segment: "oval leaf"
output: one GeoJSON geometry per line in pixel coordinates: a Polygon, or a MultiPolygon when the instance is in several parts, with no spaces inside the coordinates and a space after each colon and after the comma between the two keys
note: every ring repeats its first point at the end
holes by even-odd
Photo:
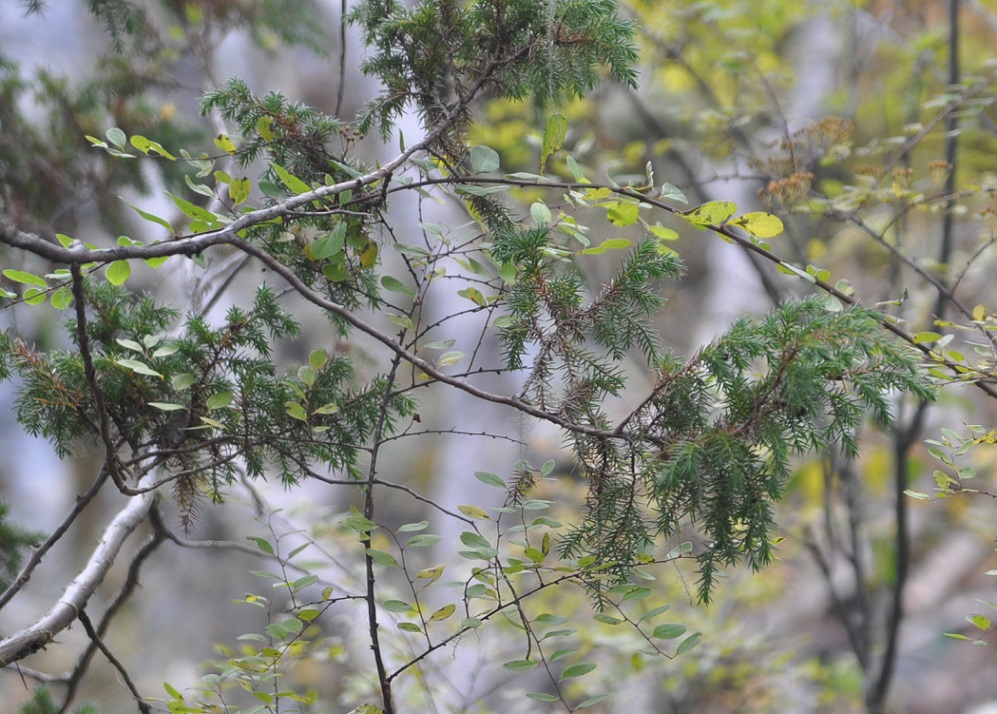
{"type": "Polygon", "coordinates": [[[737,207],[735,203],[726,201],[711,201],[689,211],[678,214],[694,225],[701,226],[719,226],[725,222],[736,213],[737,207]]]}
{"type": "Polygon", "coordinates": [[[28,272],[17,270],[9,269],[3,271],[2,274],[9,279],[15,282],[46,288],[49,286],[43,279],[28,272]]]}
{"type": "Polygon", "coordinates": [[[737,225],[752,235],[758,238],[769,238],[780,234],[784,231],[784,226],[781,220],[777,217],[771,214],[763,212],[752,212],[744,215],[731,222],[732,224],[737,225]]]}
{"type": "Polygon", "coordinates": [[[598,667],[595,663],[582,663],[573,665],[565,669],[559,681],[563,681],[567,679],[580,677],[592,671],[598,667]]]}
{"type": "Polygon", "coordinates": [[[231,390],[223,390],[213,395],[206,400],[206,405],[209,411],[219,409],[228,406],[233,401],[234,395],[231,390]]]}
{"type": "Polygon", "coordinates": [[[494,172],[498,170],[500,166],[500,159],[498,153],[493,149],[487,146],[479,145],[471,148],[469,157],[472,169],[477,174],[494,172]]]}

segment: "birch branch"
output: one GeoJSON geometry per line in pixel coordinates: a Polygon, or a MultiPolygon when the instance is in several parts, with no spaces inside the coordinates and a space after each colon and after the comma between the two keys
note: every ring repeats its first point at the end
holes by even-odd
{"type": "MultiPolygon", "coordinates": [[[[130,500],[108,525],[85,567],[69,585],[60,599],[48,613],[34,624],[0,641],[0,668],[25,658],[44,648],[53,641],[57,634],[72,624],[109,571],[127,538],[147,516],[155,496],[154,492],[148,491],[130,500]]],[[[139,489],[150,485],[155,477],[150,473],[139,482],[139,489]]]]}

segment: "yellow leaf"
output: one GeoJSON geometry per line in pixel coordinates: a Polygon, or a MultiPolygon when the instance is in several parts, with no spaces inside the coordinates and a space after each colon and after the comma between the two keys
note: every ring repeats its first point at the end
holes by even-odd
{"type": "Polygon", "coordinates": [[[237,205],[245,201],[248,197],[250,192],[251,184],[249,178],[239,178],[231,181],[229,185],[229,195],[234,204],[237,205]]]}
{"type": "Polygon", "coordinates": [[[647,231],[659,239],[670,241],[676,240],[679,238],[679,234],[675,230],[661,226],[660,224],[652,226],[647,226],[647,231]]]}
{"type": "Polygon", "coordinates": [[[491,520],[491,516],[485,510],[473,505],[458,505],[458,510],[469,517],[482,520],[491,520]]]}
{"type": "Polygon", "coordinates": [[[731,222],[734,225],[739,226],[747,232],[758,238],[769,238],[780,234],[784,229],[782,221],[777,217],[771,214],[763,212],[752,212],[744,215],[731,222]]]}
{"type": "Polygon", "coordinates": [[[455,605],[451,604],[448,604],[433,612],[430,617],[430,621],[441,621],[446,619],[452,615],[455,611],[455,605]]]}
{"type": "Polygon", "coordinates": [[[678,214],[694,225],[701,226],[719,226],[725,222],[736,213],[737,207],[735,203],[726,201],[711,201],[689,211],[678,214]]]}
{"type": "Polygon", "coordinates": [[[378,244],[371,239],[360,254],[360,264],[365,269],[369,269],[376,263],[379,251],[378,244]]]}
{"type": "Polygon", "coordinates": [[[595,189],[587,189],[583,194],[584,199],[592,201],[604,199],[610,197],[612,194],[612,189],[606,187],[595,189]]]}
{"type": "Polygon", "coordinates": [[[221,134],[215,138],[215,144],[222,150],[231,155],[236,153],[237,148],[234,142],[225,134],[221,134]]]}
{"type": "Polygon", "coordinates": [[[917,333],[913,337],[914,344],[918,344],[935,342],[941,339],[942,335],[938,333],[929,331],[925,331],[917,333]]]}
{"type": "Polygon", "coordinates": [[[986,309],[983,304],[979,304],[974,307],[973,312],[973,321],[984,321],[986,314],[986,309]]]}
{"type": "Polygon", "coordinates": [[[638,220],[639,214],[639,206],[635,203],[613,203],[608,206],[607,213],[608,220],[615,225],[621,227],[633,224],[638,220]]]}

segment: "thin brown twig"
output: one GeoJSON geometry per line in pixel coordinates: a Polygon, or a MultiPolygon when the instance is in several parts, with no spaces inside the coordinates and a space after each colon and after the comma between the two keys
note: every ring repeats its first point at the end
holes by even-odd
{"type": "Polygon", "coordinates": [[[135,700],[138,707],[142,714],[152,714],[152,710],[149,704],[144,700],[132,681],[127,671],[106,645],[96,631],[85,610],[81,608],[78,613],[78,618],[91,640],[104,655],[112,666],[116,669],[135,700]]]}

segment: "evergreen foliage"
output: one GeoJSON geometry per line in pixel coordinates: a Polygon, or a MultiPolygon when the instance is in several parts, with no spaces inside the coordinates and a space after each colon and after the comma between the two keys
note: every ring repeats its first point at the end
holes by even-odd
{"type": "MultiPolygon", "coordinates": [[[[424,1],[410,10],[396,0],[364,0],[353,11],[351,18],[362,30],[371,54],[362,65],[363,72],[379,77],[385,87],[380,97],[369,104],[360,125],[361,132],[376,127],[385,139],[407,105],[414,102],[428,126],[445,128],[455,120],[462,125],[468,120],[467,103],[478,94],[516,99],[532,97],[539,107],[582,96],[599,82],[599,66],[606,66],[614,79],[633,87],[637,81],[634,66],[637,59],[632,22],[621,17],[614,0],[513,0],[505,2],[444,0],[424,1]]],[[[458,151],[461,140],[456,136],[443,146],[458,151]]]]}

